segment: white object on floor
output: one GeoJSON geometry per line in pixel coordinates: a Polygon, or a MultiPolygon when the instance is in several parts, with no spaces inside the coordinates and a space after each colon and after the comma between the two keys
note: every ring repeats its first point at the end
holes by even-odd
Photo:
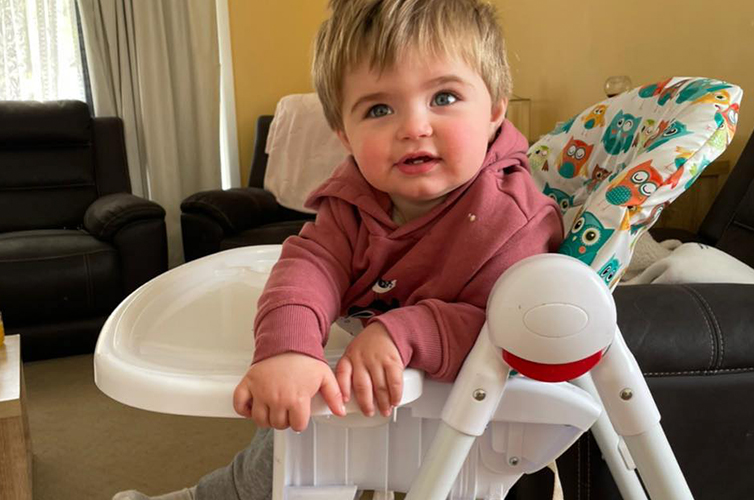
{"type": "Polygon", "coordinates": [[[348,153],[336,135],[330,128],[326,121],[321,103],[315,93],[287,95],[278,102],[273,120],[270,126],[265,150],[269,155],[265,172],[264,188],[273,194],[281,206],[303,212],[314,213],[311,209],[304,208],[304,203],[310,193],[328,179],[335,168],[347,157],[348,153]]]}
{"type": "Polygon", "coordinates": [[[627,285],[639,284],[706,283],[733,283],[754,284],[754,269],[728,254],[710,246],[698,243],[685,243],[676,248],[667,256],[655,262],[640,274],[632,279],[623,283],[627,285]]]}

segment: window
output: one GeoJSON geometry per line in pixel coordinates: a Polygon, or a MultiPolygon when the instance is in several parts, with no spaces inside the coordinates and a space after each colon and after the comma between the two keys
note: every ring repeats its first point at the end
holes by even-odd
{"type": "Polygon", "coordinates": [[[87,101],[79,27],[77,20],[75,0],[0,0],[0,100],[41,100],[74,99],[87,101]]]}

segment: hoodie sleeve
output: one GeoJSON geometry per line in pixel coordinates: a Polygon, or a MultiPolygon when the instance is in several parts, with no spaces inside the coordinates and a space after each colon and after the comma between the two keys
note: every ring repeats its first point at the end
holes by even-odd
{"type": "Polygon", "coordinates": [[[254,362],[287,352],[298,352],[324,361],[323,350],[331,325],[339,313],[341,299],[351,281],[352,242],[350,236],[356,234],[357,227],[354,216],[343,203],[332,199],[325,199],[319,207],[316,220],[305,225],[300,234],[285,241],[280,258],[273,269],[258,303],[258,311],[254,323],[255,341],[254,362]]]}
{"type": "Polygon", "coordinates": [[[548,206],[533,217],[501,246],[499,250],[472,278],[460,293],[456,302],[451,303],[435,299],[422,300],[413,305],[395,309],[374,318],[370,322],[377,321],[385,327],[398,348],[405,366],[423,370],[430,378],[442,381],[454,380],[464,360],[474,343],[486,319],[485,311],[488,295],[499,276],[513,264],[531,255],[557,251],[562,240],[563,230],[560,216],[552,206],[548,206]]]}

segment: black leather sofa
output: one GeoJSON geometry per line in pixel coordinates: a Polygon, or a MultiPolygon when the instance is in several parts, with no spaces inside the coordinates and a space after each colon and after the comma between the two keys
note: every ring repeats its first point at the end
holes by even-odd
{"type": "MultiPolygon", "coordinates": [[[[663,426],[696,500],[749,499],[754,497],[754,393],[754,285],[724,284],[689,284],[685,285],[643,285],[618,287],[614,293],[618,311],[618,323],[647,380],[661,412],[663,426]]],[[[264,147],[271,117],[264,116],[259,118],[249,187],[226,191],[207,191],[190,196],[182,204],[183,237],[187,260],[225,249],[239,246],[282,242],[285,237],[296,233],[310,216],[282,208],[276,204],[273,196],[262,189],[266,157],[264,147]]],[[[668,230],[653,230],[656,239],[671,237],[711,244],[754,267],[754,142],[752,138],[697,234],[668,230]]],[[[621,498],[591,434],[587,433],[558,460],[566,499],[608,500],[621,498]]],[[[509,497],[518,500],[552,499],[552,477],[548,470],[523,478],[509,497]]]]}
{"type": "Polygon", "coordinates": [[[267,160],[265,149],[267,136],[272,116],[264,115],[257,120],[257,132],[255,137],[253,159],[248,183],[248,187],[225,190],[213,190],[200,192],[186,198],[181,205],[181,220],[184,254],[186,262],[223,250],[244,246],[281,243],[287,237],[298,233],[305,222],[314,219],[313,215],[300,212],[280,206],[272,194],[263,189],[263,184],[267,160]]]}
{"type": "Polygon", "coordinates": [[[24,361],[54,357],[93,351],[97,336],[107,316],[124,297],[143,283],[167,269],[167,243],[163,208],[157,204],[132,195],[128,173],[122,123],[119,118],[92,118],[86,104],[78,101],[27,102],[19,101],[0,101],[0,305],[7,334],[21,334],[24,361]]]}

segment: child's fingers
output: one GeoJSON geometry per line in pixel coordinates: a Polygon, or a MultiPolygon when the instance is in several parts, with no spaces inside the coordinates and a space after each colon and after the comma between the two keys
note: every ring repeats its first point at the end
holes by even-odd
{"type": "Polygon", "coordinates": [[[269,408],[263,403],[258,400],[253,400],[251,411],[251,417],[255,423],[259,427],[271,427],[269,420],[269,408]]]}
{"type": "Polygon", "coordinates": [[[371,378],[367,369],[361,364],[354,366],[352,378],[353,390],[360,408],[363,414],[370,417],[374,415],[373,392],[373,388],[371,378]]]}
{"type": "Polygon", "coordinates": [[[310,414],[310,404],[308,398],[302,398],[301,403],[293,406],[289,411],[288,415],[291,429],[297,432],[303,432],[308,425],[310,414]]]}
{"type": "Polygon", "coordinates": [[[385,367],[386,380],[390,396],[390,402],[393,406],[397,406],[400,402],[402,398],[403,378],[403,367],[395,364],[390,364],[385,367]]]}
{"type": "Polygon", "coordinates": [[[233,397],[233,406],[236,413],[246,418],[251,417],[252,396],[247,386],[242,381],[235,389],[233,397]]]}
{"type": "Polygon", "coordinates": [[[276,429],[281,430],[286,429],[289,425],[288,413],[287,409],[283,406],[279,406],[277,407],[271,407],[268,411],[270,426],[276,429]]]}
{"type": "Polygon", "coordinates": [[[346,413],[341,393],[338,382],[331,370],[327,368],[319,389],[324,399],[328,406],[335,415],[341,416],[345,416],[346,413]]]}
{"type": "Polygon", "coordinates": [[[380,411],[384,416],[388,416],[391,408],[390,399],[390,395],[383,366],[378,363],[369,367],[369,372],[372,383],[374,395],[377,401],[377,405],[380,411]]]}
{"type": "Polygon", "coordinates": [[[350,359],[344,355],[338,362],[335,369],[336,378],[342,394],[343,402],[346,403],[350,400],[351,386],[351,379],[353,368],[350,359]]]}

